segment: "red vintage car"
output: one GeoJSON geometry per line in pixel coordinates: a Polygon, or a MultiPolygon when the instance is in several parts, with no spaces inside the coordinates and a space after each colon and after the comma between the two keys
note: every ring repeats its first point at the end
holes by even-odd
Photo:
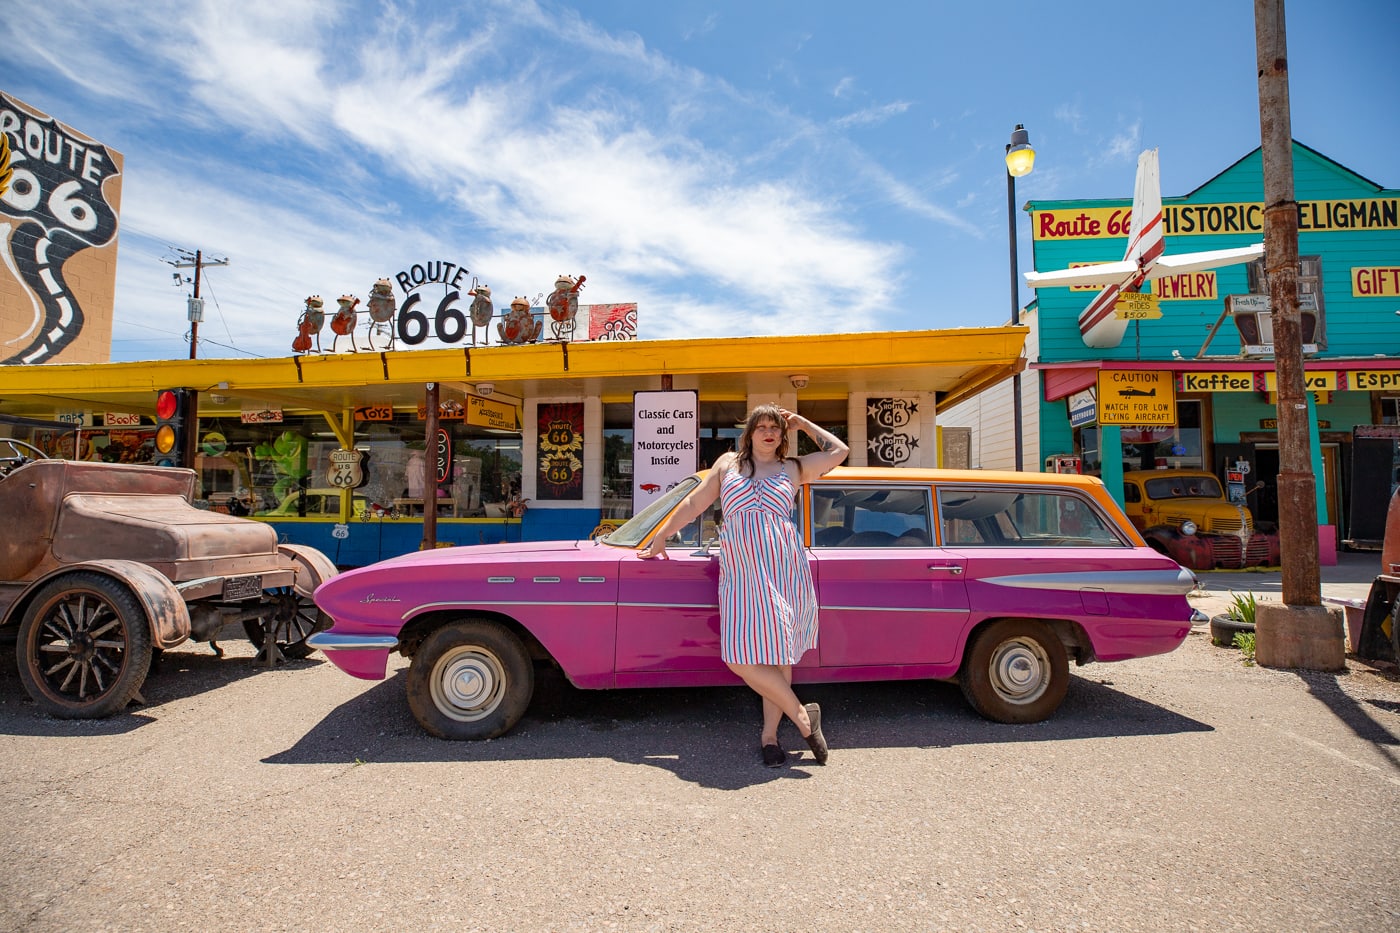
{"type": "MultiPolygon", "coordinates": [[[[1147,546],[1096,478],[1068,475],[839,467],[804,490],[795,515],[806,544],[819,601],[819,642],[792,671],[797,683],[957,678],[970,704],[987,718],[1008,723],[1037,721],[1052,715],[1068,688],[1068,662],[1116,661],[1172,651],[1191,628],[1193,574],[1147,546]]],[[[558,666],[575,686],[586,689],[739,684],[721,659],[717,582],[721,516],[709,511],[678,536],[667,560],[640,561],[636,551],[701,479],[692,475],[619,528],[595,540],[523,543],[440,549],[408,555],[343,573],[317,589],[316,602],[333,620],[332,627],[307,639],[347,673],[366,679],[384,679],[391,650],[412,658],[406,682],[409,707],[426,731],[447,739],[481,739],[505,734],[523,715],[532,697],[536,664],[558,666]]]]}

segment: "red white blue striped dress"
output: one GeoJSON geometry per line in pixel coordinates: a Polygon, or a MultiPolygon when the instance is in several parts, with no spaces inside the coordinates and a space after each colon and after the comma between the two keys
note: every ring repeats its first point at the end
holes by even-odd
{"type": "Polygon", "coordinates": [[[791,513],[796,489],[785,468],[757,482],[733,470],[727,470],[721,479],[722,524],[719,583],[722,658],[728,663],[781,665],[796,664],[805,652],[815,646],[817,638],[817,603],[810,567],[791,513]]]}

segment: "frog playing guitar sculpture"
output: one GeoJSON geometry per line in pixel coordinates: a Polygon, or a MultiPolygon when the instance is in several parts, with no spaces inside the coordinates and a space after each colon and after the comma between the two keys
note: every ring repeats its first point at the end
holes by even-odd
{"type": "Polygon", "coordinates": [[[498,334],[502,344],[517,345],[537,342],[543,328],[543,322],[535,319],[531,312],[531,302],[526,296],[517,296],[511,301],[510,309],[498,325],[498,334]]]}

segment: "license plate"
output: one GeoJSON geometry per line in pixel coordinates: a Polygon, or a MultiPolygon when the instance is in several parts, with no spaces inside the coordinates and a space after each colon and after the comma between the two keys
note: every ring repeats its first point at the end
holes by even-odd
{"type": "Polygon", "coordinates": [[[259,596],[263,589],[261,575],[248,576],[225,579],[222,597],[226,600],[241,600],[259,596]]]}

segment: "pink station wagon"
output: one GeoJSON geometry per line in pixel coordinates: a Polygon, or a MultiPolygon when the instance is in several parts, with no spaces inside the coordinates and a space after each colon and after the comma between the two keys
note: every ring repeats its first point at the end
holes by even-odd
{"type": "MultiPolygon", "coordinates": [[[[1009,723],[1040,722],[1056,710],[1068,690],[1068,662],[1115,661],[1169,652],[1182,643],[1193,622],[1186,596],[1197,583],[1192,572],[1147,546],[1097,478],[1074,475],[839,467],[804,490],[793,514],[807,546],[820,606],[818,645],[794,669],[794,681],[804,683],[957,678],[970,705],[990,720],[1009,723]]],[[[636,550],[701,479],[693,475],[604,538],[447,548],[402,556],[335,576],[318,587],[314,599],[334,624],[307,640],[349,675],[372,680],[385,678],[389,651],[411,657],[405,688],[413,715],[430,734],[449,739],[486,739],[504,734],[519,721],[532,699],[535,664],[555,665],[579,689],[740,685],[720,659],[716,532],[722,517],[712,510],[690,525],[668,546],[669,561],[638,559],[636,550]]]]}

